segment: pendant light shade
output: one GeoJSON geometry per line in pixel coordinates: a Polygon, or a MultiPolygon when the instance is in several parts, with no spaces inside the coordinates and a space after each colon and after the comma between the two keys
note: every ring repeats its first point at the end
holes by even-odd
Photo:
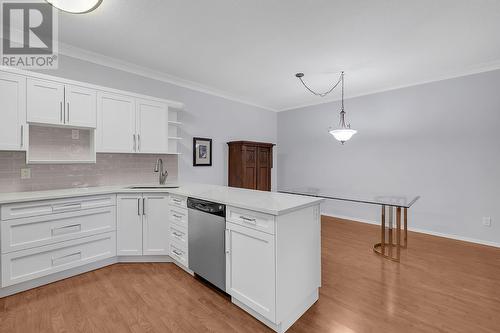
{"type": "Polygon", "coordinates": [[[45,0],[50,4],[56,8],[63,11],[71,13],[86,13],[90,12],[94,10],[101,4],[102,0],[45,0]]]}
{"type": "Polygon", "coordinates": [[[347,141],[351,139],[353,135],[357,133],[357,131],[352,129],[346,128],[342,129],[330,130],[329,132],[335,139],[339,141],[343,144],[347,141]]]}

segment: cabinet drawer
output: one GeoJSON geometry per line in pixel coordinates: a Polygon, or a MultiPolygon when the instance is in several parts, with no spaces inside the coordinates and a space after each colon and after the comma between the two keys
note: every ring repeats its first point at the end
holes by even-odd
{"type": "Polygon", "coordinates": [[[181,227],[175,224],[170,226],[169,231],[169,239],[180,244],[186,248],[187,248],[188,244],[188,239],[187,228],[181,227]]]}
{"type": "Polygon", "coordinates": [[[169,219],[171,222],[181,226],[187,228],[188,224],[188,213],[187,209],[184,209],[170,206],[169,209],[169,219]]]}
{"type": "Polygon", "coordinates": [[[187,198],[182,196],[174,195],[171,194],[170,197],[169,201],[170,205],[177,207],[183,208],[187,208],[187,198]]]}
{"type": "Polygon", "coordinates": [[[188,267],[188,255],[187,248],[185,248],[181,245],[174,241],[173,241],[171,242],[170,243],[170,256],[180,264],[186,267],[188,267]]]}
{"type": "Polygon", "coordinates": [[[76,212],[64,213],[53,215],[42,216],[8,220],[1,223],[1,250],[3,254],[11,252],[55,243],[112,231],[116,230],[115,207],[104,207],[76,212]]]}
{"type": "Polygon", "coordinates": [[[88,237],[40,247],[1,255],[2,277],[2,287],[4,287],[66,270],[104,259],[116,256],[116,237],[114,232],[102,234],[88,237]]]}
{"type": "Polygon", "coordinates": [[[116,195],[108,195],[104,196],[97,196],[77,197],[53,200],[35,201],[20,203],[7,204],[1,206],[1,220],[5,220],[46,215],[70,212],[80,211],[82,210],[116,205],[116,195]]]}
{"type": "Polygon", "coordinates": [[[248,210],[232,207],[227,207],[226,214],[226,220],[230,222],[261,231],[271,234],[275,234],[275,220],[273,215],[266,214],[248,210]]]}

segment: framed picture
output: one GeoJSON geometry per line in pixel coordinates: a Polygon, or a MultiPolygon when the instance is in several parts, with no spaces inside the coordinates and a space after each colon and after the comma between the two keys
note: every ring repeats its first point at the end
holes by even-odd
{"type": "Polygon", "coordinates": [[[201,138],[193,137],[193,166],[212,166],[212,139],[205,138],[201,138]]]}

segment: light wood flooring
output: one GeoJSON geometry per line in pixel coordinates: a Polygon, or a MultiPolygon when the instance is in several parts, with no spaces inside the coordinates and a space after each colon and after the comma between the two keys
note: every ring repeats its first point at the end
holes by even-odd
{"type": "MultiPolygon", "coordinates": [[[[377,239],[380,230],[375,226],[324,217],[322,223],[322,286],[319,300],[288,332],[454,332],[500,332],[500,249],[409,232],[409,249],[403,251],[400,264],[385,260],[372,253],[371,246],[377,239]]],[[[0,299],[0,333],[61,332],[273,332],[232,304],[227,297],[187,274],[173,264],[118,264],[5,298],[0,299]]]]}

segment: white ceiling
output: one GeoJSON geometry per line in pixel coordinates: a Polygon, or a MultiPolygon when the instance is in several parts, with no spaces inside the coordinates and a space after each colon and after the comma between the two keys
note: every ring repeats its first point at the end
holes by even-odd
{"type": "Polygon", "coordinates": [[[229,97],[276,110],[281,110],[338,99],[340,90],[327,98],[313,96],[305,90],[294,76],[296,72],[304,72],[306,81],[317,90],[326,90],[343,69],[346,73],[346,96],[354,96],[492,69],[500,68],[500,2],[495,0],[231,0],[104,0],[101,6],[93,13],[82,15],[61,14],[59,20],[60,42],[158,72],[158,76],[229,97]]]}

